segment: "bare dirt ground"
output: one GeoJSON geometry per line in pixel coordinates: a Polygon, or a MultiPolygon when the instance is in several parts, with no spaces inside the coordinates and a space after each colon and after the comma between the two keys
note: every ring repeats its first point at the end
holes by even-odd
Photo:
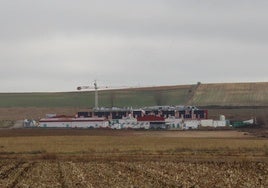
{"type": "Polygon", "coordinates": [[[255,137],[245,132],[241,132],[234,130],[230,130],[222,131],[224,130],[212,131],[206,131],[204,130],[200,131],[198,130],[194,131],[190,130],[192,131],[187,130],[189,131],[162,131],[155,132],[157,131],[139,132],[135,132],[134,135],[138,135],[155,136],[169,137],[188,138],[244,138],[255,137]]]}
{"type": "Polygon", "coordinates": [[[167,137],[190,138],[247,138],[254,137],[254,135],[249,134],[246,132],[242,132],[234,130],[218,131],[161,131],[139,130],[121,130],[99,129],[67,129],[61,128],[63,129],[57,128],[59,129],[53,128],[25,128],[21,129],[0,129],[0,137],[4,137],[33,136],[125,136],[139,136],[162,137],[167,137]]]}
{"type": "Polygon", "coordinates": [[[14,121],[26,119],[33,119],[38,120],[43,117],[47,114],[58,114],[63,115],[61,114],[70,115],[74,115],[79,111],[84,111],[88,109],[70,108],[47,108],[27,107],[28,108],[20,107],[11,107],[9,108],[0,108],[0,120],[14,120],[14,121]]]}
{"type": "Polygon", "coordinates": [[[93,161],[89,162],[57,161],[36,161],[14,160],[2,160],[0,163],[0,186],[5,187],[80,187],[167,187],[248,187],[252,188],[257,187],[268,187],[268,167],[266,163],[252,162],[247,163],[227,162],[193,162],[155,161],[135,162],[115,161],[97,162],[93,161]]]}

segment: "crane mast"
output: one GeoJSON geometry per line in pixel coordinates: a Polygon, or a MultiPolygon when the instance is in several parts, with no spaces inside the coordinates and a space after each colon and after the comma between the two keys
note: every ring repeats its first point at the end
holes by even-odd
{"type": "MultiPolygon", "coordinates": [[[[94,83],[95,95],[95,109],[98,109],[98,89],[97,82],[95,79],[94,83]]],[[[77,89],[78,90],[88,89],[92,89],[92,87],[90,86],[78,86],[77,89]]]]}
{"type": "Polygon", "coordinates": [[[95,109],[98,109],[99,108],[98,93],[99,89],[104,90],[109,88],[110,90],[123,89],[130,88],[126,86],[109,87],[108,86],[104,87],[100,87],[97,85],[97,81],[95,79],[94,81],[94,86],[79,86],[78,85],[77,90],[90,90],[94,89],[95,91],[95,109]]]}
{"type": "Polygon", "coordinates": [[[98,109],[98,89],[96,79],[94,82],[95,96],[95,109],[98,109]]]}

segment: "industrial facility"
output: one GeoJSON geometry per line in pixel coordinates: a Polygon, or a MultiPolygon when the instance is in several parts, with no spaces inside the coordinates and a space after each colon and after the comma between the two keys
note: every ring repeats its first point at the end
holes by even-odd
{"type": "MultiPolygon", "coordinates": [[[[94,109],[87,111],[79,112],[73,116],[69,116],[52,114],[47,114],[45,118],[40,119],[38,123],[37,122],[38,127],[57,128],[97,128],[120,129],[139,129],[182,130],[196,129],[204,127],[210,127],[215,128],[222,127],[231,126],[229,121],[225,119],[225,115],[220,115],[219,120],[208,119],[208,110],[200,109],[196,107],[192,106],[155,106],[151,107],[147,107],[138,109],[126,108],[102,108],[94,109]]],[[[244,124],[250,124],[254,122],[248,121],[244,124]]]]}

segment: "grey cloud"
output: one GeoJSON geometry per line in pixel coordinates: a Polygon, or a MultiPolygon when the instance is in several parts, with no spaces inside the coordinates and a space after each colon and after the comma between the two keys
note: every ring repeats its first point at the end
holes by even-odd
{"type": "Polygon", "coordinates": [[[204,1],[204,3],[199,3],[196,1],[176,1],[115,1],[18,1],[14,3],[11,2],[9,6],[3,4],[2,8],[1,25],[5,26],[1,32],[8,37],[13,33],[13,37],[29,35],[28,37],[38,35],[47,36],[54,32],[65,33],[79,33],[83,32],[102,33],[108,32],[117,35],[131,35],[138,36],[143,35],[147,36],[154,35],[205,35],[227,36],[235,38],[245,35],[244,39],[255,34],[256,39],[261,31],[262,37],[267,30],[267,16],[265,6],[267,3],[263,2],[257,3],[245,3],[245,1],[226,1],[226,3],[211,3],[212,1],[204,1]]]}
{"type": "Polygon", "coordinates": [[[267,6],[268,2],[260,0],[255,1],[241,0],[234,1],[158,0],[139,0],[135,1],[119,0],[112,1],[62,0],[49,0],[45,1],[37,0],[12,1],[2,0],[0,4],[0,74],[2,91],[31,91],[72,90],[78,84],[86,83],[95,79],[114,85],[135,85],[139,84],[152,85],[196,83],[198,81],[209,82],[232,81],[254,81],[267,79],[266,73],[268,56],[266,51],[268,43],[267,6]],[[28,84],[23,86],[15,84],[22,80],[28,84]],[[9,75],[15,75],[12,79],[9,75]],[[257,73],[252,73],[254,69],[257,73]]]}

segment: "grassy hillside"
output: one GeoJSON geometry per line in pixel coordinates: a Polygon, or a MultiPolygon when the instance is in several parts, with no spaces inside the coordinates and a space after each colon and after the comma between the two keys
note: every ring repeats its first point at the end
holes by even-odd
{"type": "Polygon", "coordinates": [[[88,94],[86,93],[77,93],[73,92],[75,93],[1,93],[0,96],[0,107],[76,107],[81,105],[83,106],[87,100],[89,100],[88,94]]]}
{"type": "MultiPolygon", "coordinates": [[[[193,87],[190,85],[186,85],[184,86],[153,87],[149,88],[135,88],[115,90],[107,90],[99,91],[99,106],[105,106],[109,107],[114,106],[122,107],[126,106],[139,107],[144,106],[174,104],[184,104],[188,99],[188,91],[193,87]]],[[[0,93],[0,107],[77,107],[81,108],[90,107],[94,107],[94,91],[85,91],[83,92],[42,93],[0,93]]]]}
{"type": "Polygon", "coordinates": [[[121,90],[105,91],[100,92],[100,106],[117,106],[121,107],[126,106],[139,107],[144,106],[161,105],[165,105],[184,104],[188,99],[188,92],[192,87],[191,85],[188,85],[184,86],[173,86],[165,87],[143,88],[125,90],[121,90]]]}
{"type": "MultiPolygon", "coordinates": [[[[127,106],[137,107],[157,105],[183,105],[185,104],[199,106],[268,106],[268,82],[264,83],[247,83],[225,84],[205,84],[174,86],[153,87],[143,88],[135,88],[115,90],[107,90],[99,91],[99,106],[105,106],[109,107],[114,106],[122,107],[127,106]]],[[[51,108],[60,107],[83,108],[94,107],[94,91],[84,91],[82,92],[42,93],[0,93],[0,108],[13,107],[46,107],[51,108]]]]}

